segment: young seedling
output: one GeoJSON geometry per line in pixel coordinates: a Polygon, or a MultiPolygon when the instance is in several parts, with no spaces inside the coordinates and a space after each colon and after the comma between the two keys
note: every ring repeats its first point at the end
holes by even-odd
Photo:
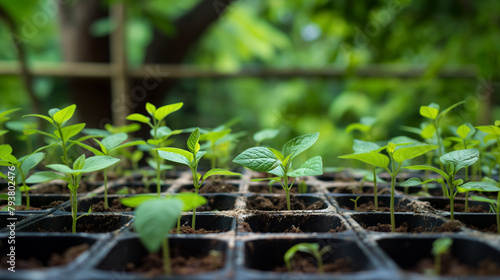
{"type": "Polygon", "coordinates": [[[378,153],[384,148],[372,142],[363,141],[355,139],[354,142],[353,148],[355,152],[354,154],[339,156],[339,158],[346,159],[355,159],[364,162],[368,164],[372,167],[374,188],[374,205],[375,209],[378,209],[377,180],[376,167],[387,169],[389,165],[389,158],[385,155],[378,153]]]}
{"type": "Polygon", "coordinates": [[[91,208],[88,213],[77,217],[78,205],[78,196],[77,192],[81,179],[84,174],[101,170],[109,167],[117,163],[119,159],[108,156],[95,156],[87,158],[82,154],[73,164],[72,168],[66,165],[60,164],[53,164],[47,165],[47,167],[61,173],[49,171],[43,171],[35,173],[27,179],[27,183],[38,183],[57,179],[61,179],[67,182],[70,190],[70,197],[72,217],[72,232],[76,234],[76,223],[79,218],[83,216],[91,214],[91,208]]]}
{"type": "Polygon", "coordinates": [[[351,199],[349,200],[354,202],[354,211],[358,211],[358,207],[357,203],[358,201],[361,197],[360,195],[358,196],[354,199],[351,199]]]}
{"type": "Polygon", "coordinates": [[[152,138],[146,141],[155,149],[152,150],[156,163],[155,168],[157,172],[156,182],[157,184],[157,195],[160,196],[161,188],[161,168],[162,158],[157,153],[156,149],[160,148],[165,141],[172,135],[178,134],[182,132],[182,130],[176,130],[172,131],[168,126],[162,126],[162,123],[168,115],[179,110],[183,106],[182,102],[168,105],[157,108],[151,103],[146,103],[146,109],[151,118],[148,117],[141,114],[135,113],[127,116],[127,120],[135,121],[147,124],[151,129],[150,134],[152,138]]]}
{"type": "Polygon", "coordinates": [[[429,170],[438,173],[443,178],[433,178],[421,183],[418,178],[412,178],[405,182],[407,184],[422,184],[435,181],[442,185],[443,194],[450,199],[450,219],[454,220],[454,199],[458,192],[458,188],[465,182],[461,179],[455,179],[456,175],[458,171],[475,163],[479,156],[479,151],[476,149],[468,149],[464,150],[459,150],[448,153],[440,157],[441,164],[445,166],[446,170],[444,171],[431,166],[419,165],[409,166],[405,167],[406,169],[419,170],[429,170]]]}
{"type": "Polygon", "coordinates": [[[292,272],[291,260],[297,252],[301,252],[311,254],[316,260],[318,269],[318,273],[320,274],[324,273],[323,264],[323,255],[330,251],[332,249],[328,246],[324,246],[320,251],[320,245],[317,243],[300,243],[295,245],[288,249],[284,256],[284,260],[286,265],[289,272],[292,272]]]}
{"type": "Polygon", "coordinates": [[[14,112],[21,110],[21,108],[14,108],[16,109],[5,110],[7,111],[0,112],[0,144],[1,146],[4,142],[4,135],[10,131],[3,128],[4,123],[10,119],[10,118],[6,116],[14,112]]]}
{"type": "Polygon", "coordinates": [[[301,194],[306,194],[307,192],[307,185],[305,181],[300,181],[298,184],[298,193],[301,194]]]}
{"type": "Polygon", "coordinates": [[[372,131],[375,123],[376,123],[376,118],[372,117],[362,117],[359,123],[352,123],[347,126],[345,130],[346,134],[356,130],[360,131],[363,136],[362,138],[366,141],[373,141],[373,139],[371,139],[372,135],[372,131]]]}
{"type": "Polygon", "coordinates": [[[291,210],[290,203],[290,190],[293,185],[293,181],[289,184],[289,177],[296,177],[320,175],[323,174],[322,161],[321,156],[316,156],[305,161],[298,169],[291,170],[292,162],[295,157],[309,148],[317,141],[320,133],[313,133],[304,135],[294,138],[286,143],[282,148],[281,152],[275,149],[264,147],[255,147],[245,150],[232,161],[257,172],[267,172],[277,176],[272,178],[254,179],[257,181],[269,180],[275,182],[280,182],[286,194],[287,206],[287,210],[291,210]]]}
{"type": "MultiPolygon", "coordinates": [[[[188,138],[187,143],[188,150],[176,148],[161,148],[157,149],[160,157],[166,160],[186,165],[191,169],[192,175],[193,185],[195,189],[195,194],[198,194],[199,189],[203,184],[205,180],[211,176],[217,175],[226,176],[240,176],[241,174],[232,172],[222,169],[212,169],[208,171],[202,176],[197,172],[198,166],[200,160],[206,152],[204,151],[200,151],[199,138],[200,140],[200,131],[197,127],[188,138]]],[[[192,228],[195,229],[196,209],[193,209],[192,228]]]]}
{"type": "Polygon", "coordinates": [[[477,182],[468,182],[459,187],[459,191],[462,192],[476,191],[481,192],[485,191],[486,192],[497,192],[497,200],[479,196],[472,196],[472,200],[473,199],[477,201],[488,202],[494,213],[496,213],[496,219],[498,232],[500,235],[500,187],[498,183],[491,180],[485,180],[477,182]]]}
{"type": "Polygon", "coordinates": [[[200,141],[207,141],[209,144],[209,148],[206,156],[210,158],[211,165],[211,169],[215,169],[218,165],[218,154],[217,147],[222,143],[220,143],[223,138],[231,133],[231,129],[227,127],[227,129],[220,130],[216,130],[204,133],[200,135],[200,141]]]}
{"type": "MultiPolygon", "coordinates": [[[[95,154],[93,155],[100,156],[110,156],[115,153],[128,147],[139,145],[143,145],[147,144],[144,141],[140,140],[128,142],[125,142],[129,136],[125,133],[117,133],[105,137],[100,141],[94,138],[93,140],[99,145],[101,150],[96,149],[91,146],[78,142],[74,142],[95,154]]],[[[105,209],[109,209],[108,203],[107,188],[108,168],[103,169],[104,185],[104,197],[105,209]]]]}
{"type": "Polygon", "coordinates": [[[434,256],[434,275],[441,275],[441,258],[443,254],[448,253],[453,241],[451,238],[439,238],[441,239],[437,239],[433,242],[432,253],[434,256]]]}

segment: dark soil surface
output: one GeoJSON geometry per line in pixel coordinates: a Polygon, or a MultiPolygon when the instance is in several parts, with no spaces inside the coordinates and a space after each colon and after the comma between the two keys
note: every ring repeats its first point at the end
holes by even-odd
{"type": "MultiPolygon", "coordinates": [[[[74,246],[69,248],[64,252],[62,254],[52,253],[49,259],[41,260],[31,257],[28,259],[18,259],[16,256],[16,269],[38,269],[46,267],[58,266],[62,266],[67,264],[71,262],[78,257],[78,256],[89,248],[89,244],[85,243],[80,245],[74,246]]],[[[7,268],[10,266],[7,262],[9,257],[3,256],[0,260],[0,268],[7,268]]]]}
{"type": "MultiPolygon", "coordinates": [[[[301,253],[297,253],[293,258],[291,262],[292,272],[313,273],[318,273],[318,271],[315,259],[309,255],[305,255],[301,253]]],[[[325,273],[347,273],[352,272],[351,267],[352,262],[350,259],[343,258],[337,259],[332,262],[328,262],[323,264],[323,268],[325,273]]],[[[273,271],[278,272],[288,272],[286,265],[285,265],[274,268],[273,271]]]]}
{"type": "MultiPolygon", "coordinates": [[[[194,230],[191,226],[187,225],[181,225],[180,230],[180,234],[202,234],[217,233],[222,232],[219,230],[207,230],[203,228],[201,228],[194,230]]],[[[177,232],[177,228],[175,228],[170,231],[170,234],[176,234],[177,232]]]]}
{"type": "MultiPolygon", "coordinates": [[[[370,201],[366,203],[360,204],[358,203],[357,211],[360,212],[372,212],[376,211],[381,212],[390,212],[390,207],[384,205],[383,201],[379,200],[378,203],[378,208],[374,208],[374,202],[370,201]]],[[[408,207],[400,205],[395,205],[395,212],[403,212],[412,211],[408,207]]],[[[354,210],[354,208],[351,208],[347,206],[343,205],[341,208],[350,210],[354,210]]]]}
{"type": "MultiPolygon", "coordinates": [[[[217,181],[208,182],[200,187],[199,192],[200,194],[209,193],[227,193],[238,192],[238,187],[221,180],[215,180],[217,181]]],[[[178,192],[194,192],[194,187],[191,185],[184,185],[186,186],[181,186],[181,187],[178,192]]]]}
{"type": "Polygon", "coordinates": [[[498,229],[496,224],[492,224],[491,226],[487,227],[485,227],[481,228],[470,225],[467,225],[465,226],[471,229],[480,231],[490,233],[498,233],[498,229]]]}
{"type": "MultiPolygon", "coordinates": [[[[364,188],[357,186],[341,186],[337,187],[332,187],[328,188],[330,192],[344,194],[374,194],[374,188],[370,187],[368,188],[364,187],[364,188]]],[[[377,187],[377,192],[379,195],[384,194],[390,194],[390,190],[389,188],[377,187]]]]}
{"type": "MultiPolygon", "coordinates": [[[[297,227],[293,225],[292,226],[284,231],[282,232],[285,233],[306,233],[311,231],[307,231],[305,232],[298,227],[297,227]]],[[[240,231],[249,232],[254,232],[251,227],[247,222],[242,222],[240,225],[240,231]]],[[[342,225],[328,231],[328,233],[335,233],[342,232],[346,230],[344,225],[342,225]]],[[[260,231],[255,232],[258,233],[260,233],[260,231]]],[[[267,232],[269,231],[265,231],[263,232],[267,232]]]]}
{"type": "MultiPolygon", "coordinates": [[[[500,275],[500,267],[497,263],[490,260],[484,260],[479,262],[479,266],[476,268],[462,263],[450,254],[444,254],[442,257],[442,266],[441,275],[452,276],[456,276],[475,275],[479,276],[494,275],[500,275]]],[[[408,269],[408,271],[425,274],[424,273],[429,270],[434,270],[434,262],[432,258],[424,258],[418,262],[415,266],[408,269]]]]}
{"type": "MultiPolygon", "coordinates": [[[[121,216],[103,215],[94,215],[95,218],[93,223],[84,223],[82,218],[78,220],[76,226],[76,232],[95,233],[103,233],[113,231],[120,228],[121,216]]],[[[70,221],[64,228],[61,232],[72,232],[72,226],[70,221]]],[[[54,232],[54,230],[45,228],[37,228],[38,232],[54,232]]]]}
{"type": "MultiPolygon", "coordinates": [[[[482,205],[476,206],[471,206],[469,205],[468,209],[468,213],[489,213],[489,209],[484,208],[482,205]]],[[[465,204],[459,203],[454,203],[454,212],[465,212],[465,204]]],[[[439,209],[439,210],[450,211],[450,206],[449,204],[443,209],[439,209]]]]}
{"type": "MultiPolygon", "coordinates": [[[[203,257],[199,257],[189,256],[190,257],[177,256],[177,254],[171,254],[171,266],[172,274],[197,274],[209,271],[218,270],[224,266],[224,254],[217,252],[203,257]]],[[[141,264],[127,263],[125,269],[128,272],[145,273],[149,276],[163,275],[164,274],[162,258],[156,254],[150,254],[143,258],[141,264]]]]}
{"type": "MultiPolygon", "coordinates": [[[[248,198],[248,209],[253,210],[278,211],[283,210],[287,210],[286,196],[272,197],[255,196],[248,198]]],[[[312,204],[308,205],[295,196],[290,196],[290,206],[292,210],[317,210],[326,208],[326,204],[321,200],[317,201],[312,204]]]]}
{"type": "MultiPolygon", "coordinates": [[[[69,187],[68,189],[67,184],[49,183],[51,182],[47,183],[43,183],[41,184],[36,188],[30,190],[30,193],[35,194],[70,194],[69,187]]],[[[94,190],[97,186],[95,185],[90,185],[84,182],[81,182],[78,189],[77,190],[78,193],[86,193],[94,190]]]]}
{"type": "MultiPolygon", "coordinates": [[[[266,193],[266,194],[270,193],[269,190],[269,186],[267,185],[250,185],[248,190],[250,191],[248,192],[261,193],[266,193]]],[[[272,193],[277,194],[284,194],[285,190],[280,186],[274,186],[273,184],[272,189],[272,193]]],[[[297,186],[293,186],[290,190],[290,193],[298,194],[298,190],[297,186]]],[[[318,190],[314,187],[312,187],[309,193],[316,192],[318,190]]]]}
{"type": "Polygon", "coordinates": [[[92,210],[92,212],[129,212],[133,211],[133,209],[122,204],[121,203],[119,199],[110,200],[108,197],[108,201],[109,205],[108,209],[105,208],[104,199],[103,200],[96,203],[91,206],[92,210]]]}
{"type": "MultiPolygon", "coordinates": [[[[42,207],[37,207],[31,206],[29,207],[29,211],[41,210],[45,210],[50,209],[59,205],[60,204],[66,202],[64,201],[54,201],[50,203],[51,204],[40,206],[42,207]]],[[[26,205],[23,204],[19,206],[14,206],[15,211],[25,211],[26,209],[26,205]]],[[[7,205],[0,205],[0,209],[1,209],[7,205]]]]}
{"type": "Polygon", "coordinates": [[[146,187],[138,186],[121,186],[114,188],[109,188],[109,185],[107,190],[108,194],[115,194],[119,191],[125,188],[128,188],[128,194],[137,194],[152,193],[152,191],[145,188],[146,187]]]}
{"type": "MultiPolygon", "coordinates": [[[[456,232],[460,231],[463,224],[458,221],[454,220],[455,221],[450,221],[443,224],[435,228],[426,228],[421,226],[414,228],[410,228],[407,222],[405,222],[400,226],[395,229],[395,232],[404,233],[431,233],[456,232]]],[[[391,224],[384,224],[378,223],[377,226],[364,227],[370,231],[387,232],[391,232],[391,224]]]]}

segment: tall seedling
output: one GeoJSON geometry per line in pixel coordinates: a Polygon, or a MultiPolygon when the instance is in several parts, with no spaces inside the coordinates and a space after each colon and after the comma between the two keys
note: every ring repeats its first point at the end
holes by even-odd
{"type": "Polygon", "coordinates": [[[161,188],[161,168],[162,158],[158,154],[156,149],[160,148],[165,141],[172,135],[178,134],[182,132],[182,130],[176,130],[172,131],[168,126],[162,126],[163,119],[170,114],[179,110],[183,106],[182,102],[178,103],[167,105],[157,108],[151,103],[146,103],[146,109],[151,118],[148,117],[141,114],[135,113],[127,116],[127,120],[135,121],[147,124],[151,129],[150,134],[152,138],[146,141],[154,148],[152,152],[153,152],[156,163],[156,167],[157,175],[156,179],[157,189],[157,195],[160,196],[161,188]]]}
{"type": "Polygon", "coordinates": [[[257,172],[267,172],[276,176],[274,177],[257,180],[269,180],[280,183],[285,191],[287,203],[287,210],[291,210],[290,203],[290,190],[293,185],[293,180],[289,185],[289,177],[313,176],[323,174],[322,159],[319,155],[307,160],[298,169],[292,170],[292,161],[295,157],[309,148],[317,141],[320,133],[313,133],[304,135],[294,138],[286,143],[282,148],[281,152],[273,148],[261,147],[255,147],[245,150],[232,161],[257,172]]]}
{"type": "Polygon", "coordinates": [[[496,200],[480,196],[472,196],[472,199],[479,201],[490,203],[490,205],[494,213],[496,213],[496,218],[498,234],[500,234],[500,184],[492,180],[486,180],[475,182],[468,182],[462,185],[458,188],[459,192],[467,192],[471,191],[486,192],[497,192],[497,198],[496,200]]]}
{"type": "MultiPolygon", "coordinates": [[[[200,131],[197,127],[188,138],[187,143],[188,150],[176,148],[159,148],[158,150],[159,156],[166,160],[186,165],[191,169],[192,175],[193,185],[195,189],[195,194],[197,194],[204,181],[211,176],[218,175],[227,175],[229,176],[234,175],[238,176],[242,174],[232,172],[222,169],[212,169],[208,171],[202,176],[197,172],[198,166],[200,160],[207,151],[200,151],[200,146],[199,142],[200,136],[200,131]]],[[[192,228],[195,229],[196,209],[193,209],[192,228]]]]}

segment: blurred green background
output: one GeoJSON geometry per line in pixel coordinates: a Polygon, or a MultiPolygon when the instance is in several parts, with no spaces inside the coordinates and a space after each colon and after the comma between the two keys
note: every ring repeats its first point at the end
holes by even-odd
{"type": "MultiPolygon", "coordinates": [[[[118,27],[110,16],[111,7],[119,2],[126,2],[126,58],[132,68],[145,63],[183,65],[198,69],[235,75],[231,77],[196,77],[180,79],[162,79],[159,87],[147,92],[146,100],[158,106],[183,101],[184,109],[169,116],[166,124],[175,129],[197,126],[211,128],[235,118],[239,119],[232,131],[248,131],[237,145],[235,153],[254,145],[250,135],[262,128],[281,128],[279,136],[269,144],[277,148],[293,136],[320,131],[320,140],[305,156],[322,154],[326,166],[343,165],[337,156],[350,153],[353,139],[364,137],[356,131],[347,134],[344,129],[367,115],[376,119],[370,140],[383,140],[400,135],[416,136],[400,130],[401,125],[418,127],[423,120],[419,113],[419,106],[435,102],[443,108],[461,100],[467,100],[466,104],[454,110],[445,122],[456,125],[469,121],[475,125],[491,124],[500,117],[499,75],[500,25],[500,2],[495,0],[451,0],[429,1],[392,0],[364,1],[324,0],[210,0],[167,1],[163,0],[130,1],[60,0],[56,1],[23,0],[1,2],[0,43],[0,71],[8,63],[19,59],[15,45],[25,48],[28,66],[41,62],[89,62],[106,63],[110,61],[109,35],[118,27]],[[277,69],[294,73],[279,76],[263,72],[270,69],[277,69]],[[246,71],[255,71],[262,74],[256,77],[240,75],[246,71]],[[14,32],[8,28],[9,17],[15,24],[14,32]],[[329,70],[342,75],[331,75],[329,70]]],[[[32,82],[34,96],[28,96],[25,82],[19,75],[3,74],[0,78],[0,111],[18,107],[24,109],[11,115],[11,120],[21,120],[22,114],[33,113],[37,104],[44,115],[48,109],[77,103],[80,120],[88,123],[88,127],[100,127],[112,117],[111,87],[109,79],[83,79],[35,75],[32,82]]],[[[6,142],[22,149],[17,132],[6,134],[6,142]]],[[[143,112],[141,103],[130,111],[143,112]]],[[[131,88],[142,80],[130,79],[131,88]]],[[[173,144],[183,148],[183,141],[173,144]]]]}

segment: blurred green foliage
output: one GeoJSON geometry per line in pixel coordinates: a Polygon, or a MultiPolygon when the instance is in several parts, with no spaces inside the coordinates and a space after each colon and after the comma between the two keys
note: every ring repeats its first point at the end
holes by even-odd
{"type": "MultiPolygon", "coordinates": [[[[435,102],[445,107],[461,100],[467,100],[467,105],[455,111],[442,123],[458,125],[468,121],[474,124],[500,119],[499,104],[492,104],[485,91],[488,82],[493,85],[492,95],[499,81],[500,17],[500,4],[497,0],[467,1],[442,0],[438,1],[382,0],[373,1],[320,0],[239,0],[229,7],[221,19],[210,27],[198,43],[194,46],[184,63],[208,69],[231,72],[243,69],[275,68],[292,69],[324,68],[329,67],[346,71],[346,78],[338,79],[301,77],[293,78],[280,78],[190,79],[180,80],[162,105],[183,101],[187,112],[172,116],[172,129],[197,126],[214,127],[235,117],[241,117],[241,122],[233,128],[233,132],[248,131],[247,137],[238,142],[237,153],[255,144],[250,135],[263,128],[278,128],[282,130],[269,146],[279,146],[295,136],[317,131],[322,135],[316,145],[303,158],[321,153],[327,166],[338,164],[337,155],[351,153],[352,140],[363,136],[356,132],[346,133],[344,128],[366,116],[376,117],[377,121],[372,130],[372,140],[382,140],[406,133],[399,129],[403,125],[418,127],[422,119],[419,115],[419,106],[435,102]],[[416,79],[380,78],[361,78],[353,74],[357,68],[381,64],[403,71],[413,68],[425,69],[425,76],[416,79]],[[472,66],[478,71],[478,79],[454,78],[441,78],[437,75],[441,69],[460,69],[472,66]]],[[[197,4],[198,0],[170,1],[167,6],[163,0],[128,1],[127,38],[127,56],[132,66],[141,65],[147,45],[152,41],[154,25],[167,34],[175,34],[174,20],[197,4]]],[[[30,61],[61,61],[61,53],[57,16],[52,16],[46,25],[37,26],[37,32],[26,44],[30,61]]],[[[35,80],[35,90],[45,109],[64,106],[69,103],[63,79],[40,77],[35,80]]],[[[0,76],[0,111],[21,106],[29,113],[28,102],[21,81],[16,77],[0,76]]],[[[10,12],[20,24],[32,19],[38,11],[47,9],[45,2],[36,0],[24,0],[21,6],[12,1],[3,1],[0,5],[10,12]]],[[[0,24],[0,61],[17,60],[7,30],[0,24]]],[[[95,36],[106,36],[115,26],[108,18],[93,23],[89,31],[95,36]]]]}

